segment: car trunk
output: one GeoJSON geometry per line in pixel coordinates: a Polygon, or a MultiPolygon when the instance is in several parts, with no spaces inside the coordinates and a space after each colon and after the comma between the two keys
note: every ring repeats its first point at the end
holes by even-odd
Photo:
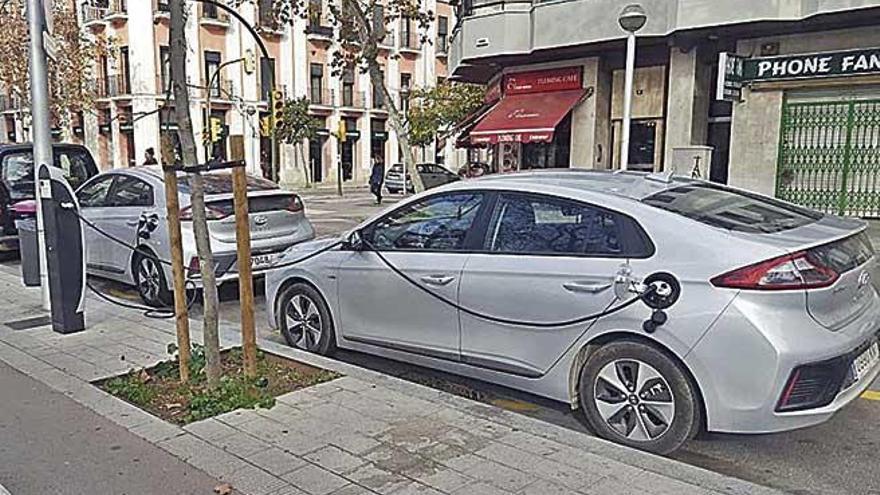
{"type": "MultiPolygon", "coordinates": [[[[279,192],[271,194],[249,195],[248,199],[249,223],[251,239],[256,240],[281,237],[295,234],[298,223],[294,219],[304,215],[301,204],[295,194],[279,192]],[[299,205],[298,209],[291,206],[295,204],[299,205]]],[[[224,243],[235,243],[236,230],[233,199],[229,197],[208,197],[205,202],[207,207],[225,215],[222,219],[209,221],[209,228],[212,238],[224,243]]]]}
{"type": "Polygon", "coordinates": [[[825,216],[818,221],[779,233],[757,235],[765,241],[782,248],[791,253],[807,252],[811,259],[839,274],[838,279],[828,287],[806,289],[806,304],[808,313],[817,323],[832,331],[839,330],[855,319],[877,301],[875,291],[879,288],[880,276],[877,259],[863,222],[856,220],[825,216]]]}

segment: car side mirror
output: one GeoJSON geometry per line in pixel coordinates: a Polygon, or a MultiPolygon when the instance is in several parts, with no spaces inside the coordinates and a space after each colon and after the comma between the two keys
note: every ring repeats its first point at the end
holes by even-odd
{"type": "Polygon", "coordinates": [[[361,232],[359,230],[355,230],[348,235],[344,242],[344,246],[348,249],[354,251],[364,251],[365,247],[362,236],[361,232]]]}

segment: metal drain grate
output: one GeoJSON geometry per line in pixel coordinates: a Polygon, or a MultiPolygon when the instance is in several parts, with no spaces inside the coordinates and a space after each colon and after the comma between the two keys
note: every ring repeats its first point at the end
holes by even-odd
{"type": "Polygon", "coordinates": [[[51,317],[47,316],[39,316],[25,319],[6,322],[3,324],[7,327],[15,331],[27,330],[48,325],[52,323],[51,317]]]}

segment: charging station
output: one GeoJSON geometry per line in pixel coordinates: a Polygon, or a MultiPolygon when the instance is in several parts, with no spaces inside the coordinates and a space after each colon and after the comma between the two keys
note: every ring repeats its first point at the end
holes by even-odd
{"type": "Polygon", "coordinates": [[[67,334],[85,330],[84,316],[86,279],[83,228],[78,215],[79,205],[74,192],[60,169],[41,164],[38,171],[39,183],[37,192],[40,196],[45,236],[45,244],[50,293],[52,326],[55,332],[67,334]]]}

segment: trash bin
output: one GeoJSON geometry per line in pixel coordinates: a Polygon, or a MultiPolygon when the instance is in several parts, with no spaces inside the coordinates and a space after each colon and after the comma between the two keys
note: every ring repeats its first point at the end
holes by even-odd
{"type": "Polygon", "coordinates": [[[16,220],[16,228],[18,230],[22,277],[24,285],[28,287],[40,286],[39,261],[36,218],[32,217],[21,218],[16,220]]]}

